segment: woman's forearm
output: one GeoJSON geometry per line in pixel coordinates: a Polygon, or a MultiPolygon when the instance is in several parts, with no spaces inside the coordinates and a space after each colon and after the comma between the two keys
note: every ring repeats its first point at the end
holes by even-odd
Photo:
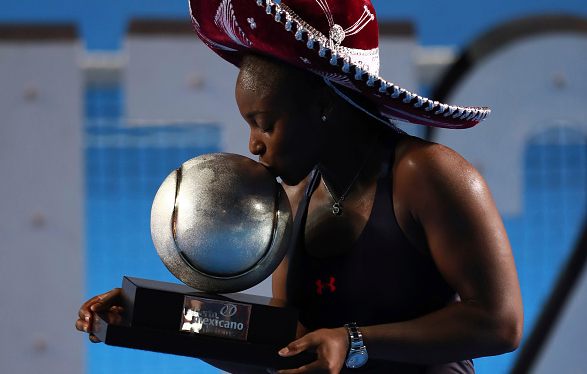
{"type": "Polygon", "coordinates": [[[360,327],[370,358],[417,363],[445,363],[505,353],[516,349],[520,342],[522,333],[522,321],[518,313],[511,311],[501,311],[489,310],[473,302],[461,301],[435,312],[411,321],[381,325],[360,327]]]}

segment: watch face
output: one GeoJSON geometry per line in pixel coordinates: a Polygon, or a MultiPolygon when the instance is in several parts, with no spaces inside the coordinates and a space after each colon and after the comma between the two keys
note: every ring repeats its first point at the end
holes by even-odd
{"type": "Polygon", "coordinates": [[[363,366],[366,362],[368,357],[365,351],[357,351],[351,353],[348,358],[346,364],[349,368],[357,368],[363,366]]]}

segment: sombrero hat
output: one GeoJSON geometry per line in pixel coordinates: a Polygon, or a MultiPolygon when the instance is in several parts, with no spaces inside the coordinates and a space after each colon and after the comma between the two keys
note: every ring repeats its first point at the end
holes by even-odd
{"type": "Polygon", "coordinates": [[[444,104],[418,95],[395,85],[379,76],[379,34],[375,11],[370,0],[190,0],[190,10],[193,27],[204,43],[224,59],[238,67],[243,57],[252,52],[271,56],[321,76],[340,94],[349,100],[336,86],[343,86],[367,98],[377,105],[381,115],[392,122],[401,121],[446,128],[470,128],[489,116],[490,110],[484,107],[467,107],[444,104]]]}

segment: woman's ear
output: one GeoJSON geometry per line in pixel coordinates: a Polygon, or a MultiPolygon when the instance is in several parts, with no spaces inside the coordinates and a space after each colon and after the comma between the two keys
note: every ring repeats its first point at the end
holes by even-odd
{"type": "Polygon", "coordinates": [[[328,118],[330,118],[334,111],[335,103],[336,100],[334,91],[329,87],[325,85],[320,85],[314,89],[315,101],[320,110],[323,122],[327,122],[328,118]]]}

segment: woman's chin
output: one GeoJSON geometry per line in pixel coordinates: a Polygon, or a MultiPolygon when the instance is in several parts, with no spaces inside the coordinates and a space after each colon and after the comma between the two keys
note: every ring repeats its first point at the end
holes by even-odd
{"type": "Polygon", "coordinates": [[[296,186],[306,179],[307,175],[299,176],[293,176],[289,175],[285,176],[283,175],[279,175],[279,177],[283,183],[289,186],[296,186]]]}
{"type": "Polygon", "coordinates": [[[300,183],[298,182],[293,182],[289,180],[279,177],[283,183],[289,186],[295,186],[300,183]]]}

